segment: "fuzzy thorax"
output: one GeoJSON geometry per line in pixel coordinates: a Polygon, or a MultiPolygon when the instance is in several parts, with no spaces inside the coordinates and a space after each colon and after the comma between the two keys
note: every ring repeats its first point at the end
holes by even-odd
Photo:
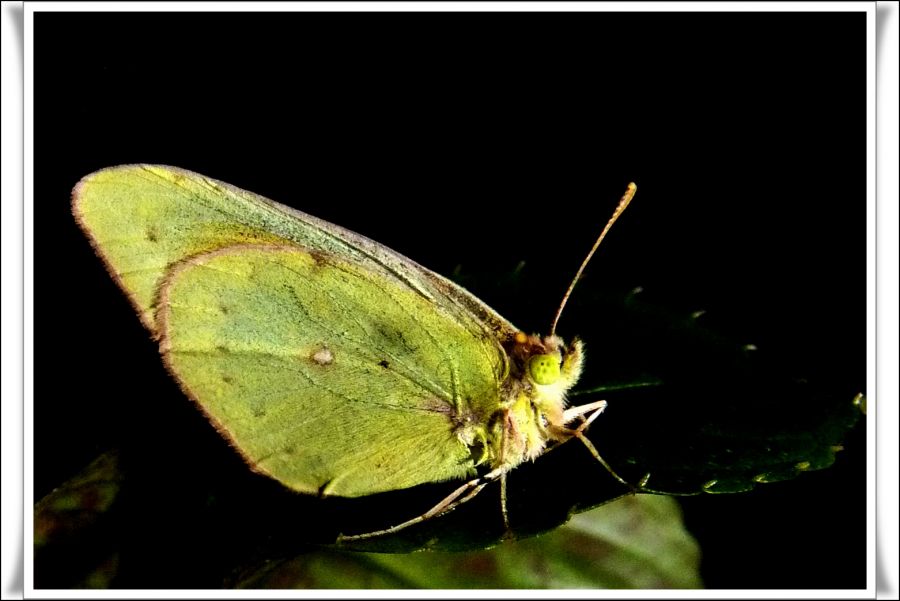
{"type": "Polygon", "coordinates": [[[567,391],[577,382],[581,373],[584,355],[581,341],[576,339],[567,347],[558,336],[538,337],[519,334],[508,347],[510,362],[509,374],[501,389],[501,407],[489,418],[486,439],[486,459],[494,470],[499,467],[512,468],[526,460],[537,458],[551,441],[561,441],[568,438],[564,415],[567,391]]]}

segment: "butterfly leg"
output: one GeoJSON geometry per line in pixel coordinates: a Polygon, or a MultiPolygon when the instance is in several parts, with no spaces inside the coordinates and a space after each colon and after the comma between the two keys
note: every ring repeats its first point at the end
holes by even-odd
{"type": "MultiPolygon", "coordinates": [[[[507,485],[506,474],[505,472],[500,475],[501,492],[500,492],[501,512],[505,531],[509,531],[510,525],[507,504],[507,485]]],[[[508,444],[509,434],[513,428],[510,422],[509,412],[505,411],[503,417],[506,425],[503,429],[503,433],[500,452],[500,464],[503,465],[506,460],[506,453],[508,444]]]]}
{"type": "Polygon", "coordinates": [[[604,399],[593,403],[572,407],[564,411],[563,418],[563,423],[568,423],[577,417],[583,417],[586,413],[594,412],[590,419],[592,421],[604,411],[607,406],[607,402],[604,399]]]}
{"type": "Polygon", "coordinates": [[[501,491],[501,511],[505,530],[508,532],[510,527],[507,505],[507,484],[506,471],[500,475],[501,491]]]}
{"type": "Polygon", "coordinates": [[[475,497],[485,486],[499,477],[503,477],[507,468],[498,468],[480,477],[471,480],[462,485],[425,513],[400,524],[381,530],[354,535],[339,535],[337,542],[359,540],[391,534],[433,518],[443,515],[475,497]]]}
{"type": "Polygon", "coordinates": [[[591,442],[583,433],[587,428],[605,409],[607,405],[606,401],[601,400],[596,402],[567,409],[564,413],[564,417],[565,423],[580,416],[583,420],[576,429],[568,429],[565,434],[570,437],[574,437],[581,441],[596,460],[618,481],[629,488],[635,493],[639,488],[626,481],[605,461],[591,442]],[[585,419],[583,415],[590,413],[585,419]]]}

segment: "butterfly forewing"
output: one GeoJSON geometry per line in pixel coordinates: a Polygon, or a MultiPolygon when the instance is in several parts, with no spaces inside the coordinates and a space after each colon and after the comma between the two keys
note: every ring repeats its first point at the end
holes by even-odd
{"type": "Polygon", "coordinates": [[[131,300],[148,330],[154,330],[153,311],[160,282],[173,264],[186,258],[235,244],[252,243],[285,243],[330,253],[383,275],[395,285],[409,288],[444,310],[475,335],[488,337],[496,344],[515,335],[517,329],[469,292],[402,255],[366,237],[223,182],[185,170],[166,166],[137,164],[108,168],[88,175],[79,182],[73,193],[73,212],[98,253],[131,300]]]}

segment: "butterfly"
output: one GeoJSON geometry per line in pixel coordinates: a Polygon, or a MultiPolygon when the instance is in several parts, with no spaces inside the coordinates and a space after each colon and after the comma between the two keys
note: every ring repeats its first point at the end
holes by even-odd
{"type": "Polygon", "coordinates": [[[461,485],[425,513],[384,529],[340,537],[345,541],[389,534],[442,515],[477,496],[490,482],[500,480],[502,516],[507,527],[506,474],[567,440],[578,439],[620,483],[630,486],[602,458],[584,432],[606,407],[605,400],[569,407],[566,398],[584,368],[584,344],[576,338],[566,343],[555,331],[562,311],[591,256],[634,196],[636,187],[632,182],[566,291],[547,335],[526,334],[464,288],[375,241],[341,227],[209,177],[173,167],[140,164],[107,168],[84,177],[73,190],[73,213],[100,258],[130,300],[144,326],[159,343],[163,361],[180,386],[253,469],[295,491],[323,496],[359,497],[433,482],[460,481],[461,485]]]}

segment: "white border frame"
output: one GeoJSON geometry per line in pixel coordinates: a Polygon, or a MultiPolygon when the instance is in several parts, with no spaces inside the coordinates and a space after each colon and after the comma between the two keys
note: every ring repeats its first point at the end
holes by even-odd
{"type": "MultiPolygon", "coordinates": [[[[879,570],[897,569],[897,456],[886,445],[897,440],[897,201],[897,5],[890,17],[882,6],[894,36],[892,42],[882,39],[879,89],[876,90],[876,2],[636,2],[540,2],[528,3],[394,2],[226,3],[162,2],[158,3],[50,2],[25,4],[24,13],[23,193],[25,201],[21,220],[10,209],[15,171],[10,170],[15,144],[7,144],[11,132],[18,131],[17,115],[10,115],[10,80],[17,72],[14,51],[8,45],[17,41],[4,24],[3,88],[4,98],[3,127],[3,301],[3,444],[6,452],[15,438],[16,415],[11,416],[9,386],[19,378],[10,360],[22,351],[24,410],[24,507],[33,507],[33,225],[33,16],[35,12],[63,11],[349,11],[528,11],[741,12],[745,11],[794,12],[854,11],[867,13],[867,331],[867,387],[870,427],[868,431],[867,589],[856,591],[791,590],[781,591],[588,591],[566,590],[564,597],[579,598],[610,596],[625,598],[705,598],[714,597],[753,598],[769,594],[784,598],[873,598],[876,593],[876,547],[880,555],[879,570]],[[882,498],[880,515],[876,515],[876,429],[883,444],[879,458],[881,493],[894,495],[892,499],[882,498]],[[16,314],[18,298],[9,283],[18,272],[18,257],[22,257],[22,313],[16,314]],[[878,114],[880,128],[877,141],[883,168],[876,173],[876,91],[883,95],[878,114]],[[24,316],[22,345],[8,344],[11,331],[17,331],[18,314],[24,316]],[[881,371],[876,383],[876,342],[882,366],[894,366],[881,371]],[[21,248],[16,246],[18,223],[24,223],[21,248]],[[882,199],[876,224],[876,175],[878,191],[882,199]],[[879,408],[878,392],[891,401],[879,408]],[[876,540],[876,516],[883,527],[876,540]],[[881,329],[876,340],[876,313],[881,329]]],[[[258,591],[187,590],[170,592],[181,598],[293,598],[297,596],[355,598],[410,598],[415,597],[456,598],[461,591],[258,591]]],[[[112,597],[155,598],[168,591],[140,590],[86,591],[33,589],[32,553],[25,552],[25,596],[32,598],[105,598],[112,597]]],[[[544,598],[553,591],[496,591],[484,590],[465,593],[487,598],[544,598]]],[[[22,561],[11,561],[6,538],[13,538],[13,545],[23,542],[16,527],[4,527],[4,568],[17,569],[22,561]]],[[[9,490],[9,475],[18,473],[16,453],[3,452],[4,490],[9,490]]],[[[24,511],[24,549],[33,549],[33,511],[24,511]]],[[[892,587],[895,596],[898,583],[885,573],[878,579],[880,587],[892,587]]],[[[3,525],[10,526],[9,495],[4,495],[3,525]]],[[[3,12],[12,13],[16,10],[5,3],[3,12]]]]}

